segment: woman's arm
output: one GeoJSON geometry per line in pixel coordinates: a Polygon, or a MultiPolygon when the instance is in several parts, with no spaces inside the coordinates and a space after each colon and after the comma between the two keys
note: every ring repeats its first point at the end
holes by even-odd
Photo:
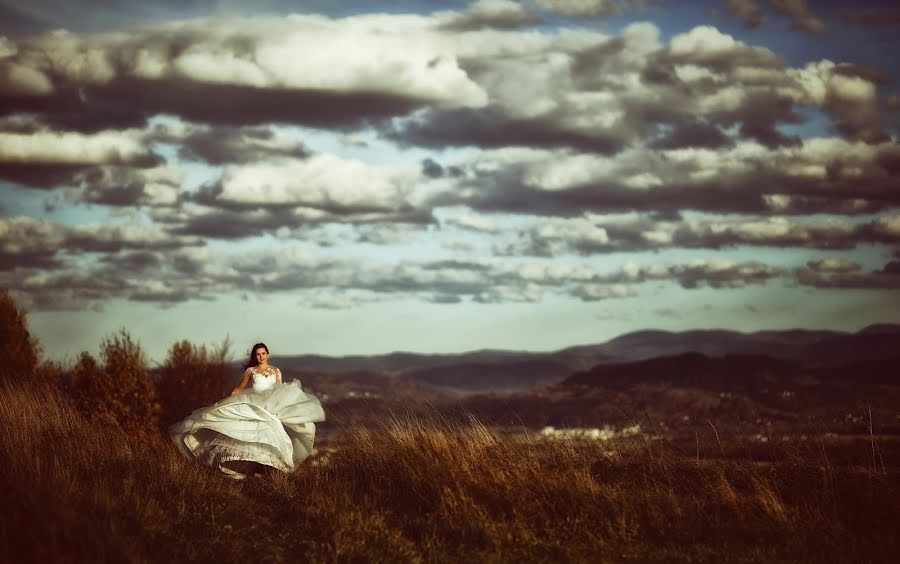
{"type": "Polygon", "coordinates": [[[279,384],[283,382],[282,377],[282,375],[280,369],[276,368],[275,367],[276,377],[276,383],[280,383],[279,384]]]}
{"type": "Polygon", "coordinates": [[[243,390],[247,385],[250,379],[251,373],[249,367],[243,374],[242,378],[240,382],[236,388],[232,391],[231,395],[233,396],[243,390]]]}

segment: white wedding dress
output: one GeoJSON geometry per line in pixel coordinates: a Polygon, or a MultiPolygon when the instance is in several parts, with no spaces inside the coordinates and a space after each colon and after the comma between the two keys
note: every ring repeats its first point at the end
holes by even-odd
{"type": "Polygon", "coordinates": [[[318,399],[302,390],[299,382],[277,383],[277,375],[274,371],[258,372],[251,367],[251,385],[237,394],[222,400],[211,406],[195,410],[186,419],[169,427],[170,435],[181,452],[190,459],[205,463],[236,479],[244,479],[256,465],[263,465],[289,472],[311,454],[315,435],[315,422],[325,421],[324,412],[318,399]]]}

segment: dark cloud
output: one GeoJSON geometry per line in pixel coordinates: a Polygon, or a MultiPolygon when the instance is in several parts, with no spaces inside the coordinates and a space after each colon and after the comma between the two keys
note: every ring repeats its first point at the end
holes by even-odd
{"type": "Polygon", "coordinates": [[[745,26],[749,28],[757,28],[761,26],[764,21],[764,16],[763,11],[756,0],[726,0],[725,5],[727,12],[743,21],[745,26]]]}
{"type": "Polygon", "coordinates": [[[276,230],[281,227],[294,227],[303,223],[292,215],[288,209],[281,210],[259,210],[251,211],[213,210],[204,212],[192,213],[174,217],[157,216],[157,221],[171,222],[170,230],[177,234],[207,238],[230,239],[238,239],[258,236],[276,230]]]}
{"type": "MultiPolygon", "coordinates": [[[[282,228],[294,229],[331,223],[338,223],[362,225],[371,224],[390,224],[426,225],[435,222],[430,211],[423,209],[412,209],[393,212],[357,213],[344,209],[334,214],[308,208],[301,209],[275,205],[266,207],[258,205],[226,207],[204,206],[177,214],[157,214],[156,220],[169,225],[170,232],[181,235],[221,239],[242,239],[273,233],[282,228]]],[[[374,242],[371,232],[369,238],[361,234],[356,240],[374,242]]]]}
{"type": "Polygon", "coordinates": [[[663,149],[674,149],[691,147],[706,148],[720,148],[733,146],[733,141],[716,126],[696,120],[688,120],[675,124],[673,130],[653,144],[654,148],[663,149]]]}
{"type": "Polygon", "coordinates": [[[466,11],[451,15],[447,21],[439,26],[440,29],[450,32],[463,32],[490,29],[503,29],[510,30],[539,24],[541,20],[538,15],[525,9],[519,4],[512,2],[489,0],[473,3],[466,11]]]}
{"type": "Polygon", "coordinates": [[[271,127],[249,127],[216,126],[205,128],[192,128],[183,139],[172,138],[179,143],[179,156],[189,160],[201,160],[210,164],[249,163],[276,158],[305,158],[312,154],[302,143],[279,134],[277,130],[271,127]]]}
{"type": "Polygon", "coordinates": [[[0,270],[39,268],[58,269],[69,264],[68,258],[86,253],[113,253],[125,250],[169,250],[204,245],[200,239],[172,235],[156,226],[124,225],[84,225],[68,226],[50,221],[26,217],[0,218],[0,233],[2,240],[0,247],[0,270]]]}
{"type": "Polygon", "coordinates": [[[163,255],[157,251],[148,251],[140,250],[138,251],[124,251],[117,253],[106,254],[100,260],[115,269],[132,272],[144,272],[158,269],[163,265],[164,261],[163,255]]]}
{"type": "Polygon", "coordinates": [[[0,270],[11,270],[19,268],[52,268],[62,266],[63,262],[58,258],[57,253],[59,247],[65,240],[64,228],[54,223],[23,217],[13,217],[11,218],[0,218],[0,270]]]}
{"type": "Polygon", "coordinates": [[[837,12],[840,17],[846,21],[867,27],[876,28],[900,26],[900,8],[896,7],[888,7],[865,10],[861,10],[850,6],[843,6],[837,12]]]}
{"type": "Polygon", "coordinates": [[[539,9],[567,16],[579,16],[583,17],[594,16],[609,16],[619,14],[626,10],[643,7],[648,4],[639,0],[530,0],[530,3],[539,9]]]}
{"type": "Polygon", "coordinates": [[[93,132],[113,128],[143,127],[151,117],[161,114],[175,115],[189,121],[236,126],[256,125],[262,123],[290,123],[332,129],[357,129],[371,120],[406,114],[426,103],[422,100],[378,93],[301,90],[267,89],[225,84],[207,84],[174,79],[154,80],[121,79],[101,86],[61,87],[52,95],[35,99],[11,95],[0,90],[0,115],[10,115],[21,112],[34,113],[50,126],[59,129],[93,132]]]}
{"type": "Polygon", "coordinates": [[[886,263],[882,269],[875,272],[878,274],[897,276],[900,276],[900,261],[894,260],[886,263]]]}
{"type": "Polygon", "coordinates": [[[429,178],[439,178],[445,175],[445,169],[437,162],[433,159],[427,158],[421,161],[423,175],[429,178]]]}
{"type": "Polygon", "coordinates": [[[427,300],[431,303],[440,304],[455,304],[462,303],[462,300],[459,296],[450,294],[437,294],[432,296],[427,300]]]}
{"type": "Polygon", "coordinates": [[[781,124],[801,124],[804,120],[794,109],[794,104],[790,99],[762,95],[752,97],[750,101],[743,107],[739,115],[725,117],[722,122],[729,126],[732,120],[741,122],[740,133],[742,137],[755,140],[766,147],[773,148],[784,146],[798,146],[803,143],[798,135],[786,135],[778,129],[781,124]]]}
{"type": "Polygon", "coordinates": [[[793,274],[795,282],[800,285],[821,289],[846,289],[869,290],[895,290],[900,289],[900,269],[896,268],[896,264],[893,260],[883,268],[872,272],[831,272],[825,273],[816,271],[810,268],[797,268],[793,274]]]}
{"type": "Polygon", "coordinates": [[[402,144],[436,148],[474,145],[484,147],[526,146],[543,147],[575,147],[583,150],[601,153],[614,153],[620,149],[625,141],[603,132],[591,132],[567,131],[559,127],[558,116],[549,116],[533,119],[520,119],[508,116],[501,107],[478,109],[440,110],[430,109],[419,113],[413,118],[382,125],[381,132],[387,138],[402,144]]]}
{"type": "Polygon", "coordinates": [[[63,186],[70,186],[74,184],[78,175],[86,171],[89,167],[70,165],[63,165],[56,163],[44,163],[36,162],[24,164],[20,163],[6,163],[0,162],[0,178],[14,182],[31,188],[52,189],[63,186]]]}
{"type": "Polygon", "coordinates": [[[168,168],[140,169],[107,166],[90,168],[75,175],[71,183],[80,188],[72,197],[77,201],[87,203],[121,207],[136,206],[176,206],[182,197],[181,187],[182,177],[177,170],[168,168]]]}
{"type": "Polygon", "coordinates": [[[824,35],[826,28],[824,21],[814,15],[809,8],[806,0],[772,0],[771,4],[774,10],[790,19],[792,28],[801,31],[817,36],[824,35]]]}

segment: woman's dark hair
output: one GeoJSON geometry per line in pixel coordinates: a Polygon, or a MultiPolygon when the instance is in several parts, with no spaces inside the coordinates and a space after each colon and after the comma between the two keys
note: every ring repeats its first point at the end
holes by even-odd
{"type": "Polygon", "coordinates": [[[243,371],[258,364],[255,357],[255,353],[258,348],[264,348],[268,355],[269,351],[267,347],[264,343],[256,343],[250,350],[249,358],[247,362],[242,366],[242,371],[243,371]]]}

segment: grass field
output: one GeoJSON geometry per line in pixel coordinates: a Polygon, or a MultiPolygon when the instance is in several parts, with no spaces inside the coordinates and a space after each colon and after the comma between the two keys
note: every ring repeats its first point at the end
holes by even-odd
{"type": "Polygon", "coordinates": [[[873,464],[873,458],[841,456],[839,445],[818,441],[782,446],[765,464],[747,459],[692,456],[661,440],[639,435],[615,441],[555,440],[525,431],[500,433],[473,420],[461,423],[434,416],[397,414],[380,425],[344,425],[339,437],[292,474],[269,473],[238,483],[182,459],[167,438],[152,430],[141,438],[124,435],[117,427],[92,425],[54,389],[19,388],[5,383],[0,388],[0,483],[5,501],[0,527],[0,560],[11,562],[174,562],[179,561],[274,562],[894,562],[900,550],[895,524],[900,522],[900,480],[897,469],[873,464]]]}

